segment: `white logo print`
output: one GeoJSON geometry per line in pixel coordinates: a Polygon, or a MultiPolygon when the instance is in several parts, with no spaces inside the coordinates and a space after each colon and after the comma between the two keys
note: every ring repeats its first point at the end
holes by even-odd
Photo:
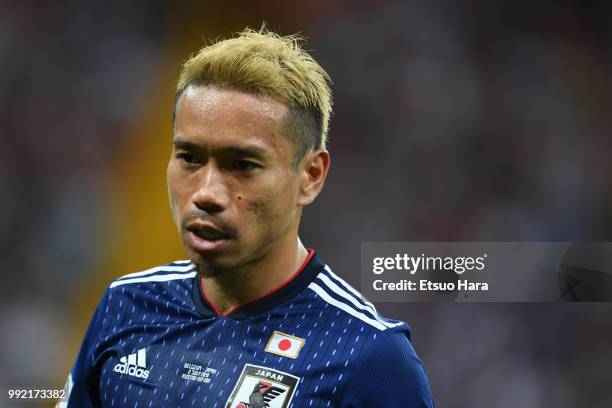
{"type": "Polygon", "coordinates": [[[146,369],[146,349],[142,348],[135,353],[129,354],[126,358],[125,356],[120,358],[120,362],[116,364],[113,370],[114,371],[121,374],[127,374],[138,378],[147,379],[149,375],[149,370],[146,369]]]}

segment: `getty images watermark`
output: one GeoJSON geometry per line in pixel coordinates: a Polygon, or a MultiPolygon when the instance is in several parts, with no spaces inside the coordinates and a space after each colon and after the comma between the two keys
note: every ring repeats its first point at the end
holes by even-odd
{"type": "Polygon", "coordinates": [[[477,301],[532,302],[567,301],[612,301],[612,243],[604,242],[562,243],[489,242],[435,243],[394,242],[390,243],[362,243],[362,293],[373,301],[477,301]]]}

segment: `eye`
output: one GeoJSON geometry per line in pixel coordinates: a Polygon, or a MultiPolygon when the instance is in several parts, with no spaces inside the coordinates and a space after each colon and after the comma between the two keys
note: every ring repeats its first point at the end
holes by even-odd
{"type": "Polygon", "coordinates": [[[245,160],[237,160],[232,163],[232,169],[242,171],[251,170],[260,167],[258,164],[251,161],[245,160]]]}
{"type": "Polygon", "coordinates": [[[197,162],[196,158],[191,154],[183,152],[176,154],[176,158],[186,164],[196,164],[197,162]]]}

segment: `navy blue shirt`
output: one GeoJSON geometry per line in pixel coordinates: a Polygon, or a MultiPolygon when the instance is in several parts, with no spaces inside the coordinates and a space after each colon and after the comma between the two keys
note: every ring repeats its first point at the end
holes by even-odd
{"type": "Polygon", "coordinates": [[[68,407],[201,407],[224,408],[353,407],[388,407],[415,408],[434,407],[425,371],[410,342],[410,329],[406,323],[381,317],[370,303],[320,261],[314,251],[309,251],[309,257],[301,268],[285,283],[261,298],[236,308],[221,316],[206,298],[193,264],[188,261],[180,261],[123,277],[111,283],[98,305],[67,383],[69,392],[68,407]]]}

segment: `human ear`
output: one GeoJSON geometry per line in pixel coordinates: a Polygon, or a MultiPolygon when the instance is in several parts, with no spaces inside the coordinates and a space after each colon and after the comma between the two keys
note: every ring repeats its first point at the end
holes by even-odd
{"type": "Polygon", "coordinates": [[[305,206],[312,203],[322,189],[330,166],[330,156],[328,151],[322,148],[320,148],[308,153],[303,159],[299,166],[300,178],[300,187],[297,204],[301,206],[305,206]]]}

